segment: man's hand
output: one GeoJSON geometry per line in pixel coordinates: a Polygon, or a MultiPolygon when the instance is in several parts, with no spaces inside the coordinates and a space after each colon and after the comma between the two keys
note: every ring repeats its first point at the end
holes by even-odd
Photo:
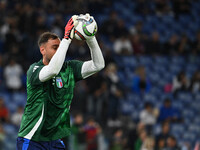
{"type": "Polygon", "coordinates": [[[72,40],[74,36],[74,27],[76,27],[78,23],[78,21],[76,20],[78,16],[77,15],[73,15],[70,19],[65,27],[65,33],[64,38],[67,39],[71,39],[72,40]]]}

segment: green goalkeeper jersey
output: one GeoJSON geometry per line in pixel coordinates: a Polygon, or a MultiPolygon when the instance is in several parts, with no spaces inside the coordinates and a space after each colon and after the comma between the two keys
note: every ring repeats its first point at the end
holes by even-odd
{"type": "Polygon", "coordinates": [[[25,107],[20,128],[18,135],[19,137],[23,137],[35,141],[50,141],[59,139],[69,135],[70,133],[70,116],[69,114],[70,106],[73,96],[73,91],[75,86],[75,82],[82,79],[81,70],[83,62],[75,60],[65,62],[63,65],[59,74],[45,82],[41,82],[39,79],[39,74],[40,70],[44,67],[44,65],[41,59],[39,62],[32,64],[27,72],[27,103],[25,107]]]}

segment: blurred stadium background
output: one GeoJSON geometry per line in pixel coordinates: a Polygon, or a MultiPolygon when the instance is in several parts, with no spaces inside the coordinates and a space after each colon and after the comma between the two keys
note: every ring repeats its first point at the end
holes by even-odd
{"type": "MultiPolygon", "coordinates": [[[[200,135],[200,16],[200,0],[112,0],[108,1],[104,0],[45,0],[41,1],[33,0],[0,0],[0,150],[14,150],[21,117],[26,101],[26,72],[30,64],[41,59],[41,55],[37,46],[37,40],[39,35],[46,31],[51,31],[58,34],[62,39],[65,25],[71,15],[89,12],[96,20],[98,24],[98,32],[97,37],[105,58],[106,66],[101,72],[83,81],[77,83],[71,109],[72,127],[72,135],[67,139],[63,139],[67,145],[69,150],[153,150],[184,150],[199,149],[200,135]]],[[[67,59],[89,60],[90,56],[89,50],[85,42],[74,40],[71,45],[67,55],[67,59]]]]}

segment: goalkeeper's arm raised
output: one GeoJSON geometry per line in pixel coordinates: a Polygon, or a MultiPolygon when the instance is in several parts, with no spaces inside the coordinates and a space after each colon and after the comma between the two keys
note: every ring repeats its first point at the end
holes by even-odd
{"type": "Polygon", "coordinates": [[[39,74],[39,78],[41,82],[44,82],[57,75],[60,71],[64,62],[67,51],[72,39],[73,39],[74,31],[74,24],[77,24],[76,18],[78,17],[75,14],[68,22],[66,26],[65,27],[65,33],[64,37],[60,43],[60,44],[56,52],[51,59],[48,65],[44,66],[41,70],[39,74]]]}
{"type": "Polygon", "coordinates": [[[89,45],[92,60],[84,62],[81,70],[82,77],[85,79],[86,78],[101,70],[105,67],[105,64],[103,56],[101,50],[95,37],[91,37],[93,38],[86,40],[88,47],[89,45]]]}

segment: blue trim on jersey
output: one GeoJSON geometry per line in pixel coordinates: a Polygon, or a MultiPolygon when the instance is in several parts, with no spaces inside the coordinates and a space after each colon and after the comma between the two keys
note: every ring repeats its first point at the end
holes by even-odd
{"type": "Polygon", "coordinates": [[[61,144],[65,147],[65,145],[63,141],[61,140],[60,139],[61,144]]]}
{"type": "Polygon", "coordinates": [[[24,137],[24,141],[23,145],[22,150],[28,150],[30,140],[29,139],[25,139],[24,137]]]}

